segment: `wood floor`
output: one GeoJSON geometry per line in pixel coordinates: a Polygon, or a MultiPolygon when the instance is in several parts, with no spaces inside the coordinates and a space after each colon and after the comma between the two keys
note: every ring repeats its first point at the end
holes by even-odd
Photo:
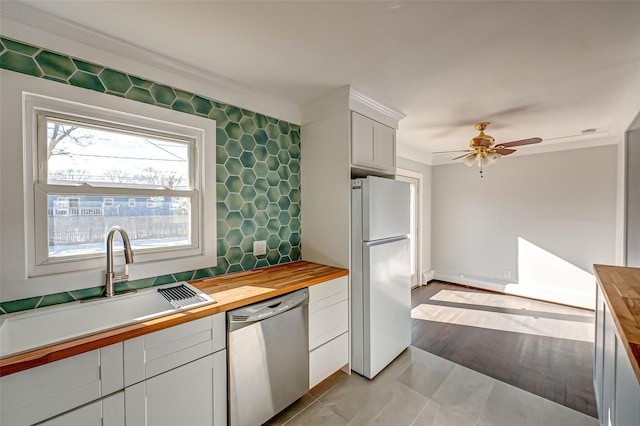
{"type": "Polygon", "coordinates": [[[593,312],[506,295],[487,292],[439,282],[434,282],[412,291],[412,345],[458,364],[586,414],[593,417],[597,416],[592,380],[593,340],[593,312]]]}

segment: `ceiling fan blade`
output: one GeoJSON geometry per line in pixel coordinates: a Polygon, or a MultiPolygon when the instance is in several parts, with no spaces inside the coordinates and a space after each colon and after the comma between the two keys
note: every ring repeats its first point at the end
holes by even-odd
{"type": "Polygon", "coordinates": [[[508,155],[513,153],[517,151],[514,149],[499,148],[494,150],[497,153],[504,156],[504,155],[508,155]]]}
{"type": "Polygon", "coordinates": [[[503,143],[497,144],[501,147],[507,148],[508,147],[512,147],[525,145],[534,144],[542,142],[542,139],[538,137],[534,137],[536,138],[532,138],[503,143]]]}
{"type": "Polygon", "coordinates": [[[469,155],[467,152],[471,152],[473,151],[469,150],[462,155],[454,158],[450,160],[452,161],[465,157],[469,155]]]}
{"type": "Polygon", "coordinates": [[[451,151],[446,151],[432,152],[432,154],[436,154],[451,153],[466,152],[470,152],[473,150],[453,150],[451,151]]]}

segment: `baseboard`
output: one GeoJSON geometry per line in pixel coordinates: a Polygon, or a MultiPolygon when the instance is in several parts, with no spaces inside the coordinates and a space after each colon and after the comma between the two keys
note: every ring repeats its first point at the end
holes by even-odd
{"type": "Polygon", "coordinates": [[[522,297],[537,300],[573,307],[589,310],[594,310],[595,304],[595,292],[586,294],[569,291],[563,291],[556,288],[546,288],[542,286],[513,283],[498,283],[475,278],[470,278],[460,274],[443,274],[436,271],[434,275],[434,279],[460,285],[522,297]]]}
{"type": "Polygon", "coordinates": [[[445,274],[434,271],[434,280],[444,281],[456,284],[464,285],[486,290],[501,292],[505,292],[506,285],[477,279],[473,278],[466,277],[462,275],[445,274]]]}

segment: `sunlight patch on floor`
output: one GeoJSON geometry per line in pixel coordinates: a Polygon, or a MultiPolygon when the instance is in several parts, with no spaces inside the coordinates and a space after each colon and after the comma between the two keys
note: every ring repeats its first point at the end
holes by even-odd
{"type": "Polygon", "coordinates": [[[569,321],[516,314],[511,314],[454,307],[450,307],[425,304],[421,304],[412,309],[412,318],[414,319],[447,323],[509,332],[530,334],[534,335],[580,341],[589,342],[593,340],[594,327],[592,323],[569,321]]]}
{"type": "MultiPolygon", "coordinates": [[[[444,289],[430,297],[430,300],[453,303],[461,303],[471,305],[484,306],[502,308],[518,309],[513,307],[513,302],[504,297],[504,295],[485,292],[479,292],[467,290],[452,290],[444,289]]],[[[528,301],[527,309],[555,314],[568,314],[590,317],[594,314],[589,311],[582,311],[575,308],[535,301],[528,301]]]]}

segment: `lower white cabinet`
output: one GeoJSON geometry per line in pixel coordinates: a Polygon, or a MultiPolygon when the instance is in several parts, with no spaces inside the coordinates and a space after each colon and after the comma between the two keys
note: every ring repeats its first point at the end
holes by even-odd
{"type": "Polygon", "coordinates": [[[6,376],[0,377],[0,422],[4,425],[16,426],[33,424],[45,420],[123,389],[122,342],[6,376]]]}
{"type": "Polygon", "coordinates": [[[349,363],[349,313],[348,290],[348,277],[345,276],[309,287],[310,296],[309,305],[309,383],[310,389],[341,368],[349,363]]]}
{"type": "Polygon", "coordinates": [[[139,426],[212,425],[226,425],[226,350],[222,350],[128,387],[125,390],[126,424],[139,426]]]}
{"type": "Polygon", "coordinates": [[[30,425],[40,422],[49,426],[88,425],[114,426],[171,425],[207,426],[227,424],[226,334],[225,313],[220,313],[163,330],[0,378],[0,424],[10,426],[30,425]]]}
{"type": "Polygon", "coordinates": [[[603,296],[601,289],[598,287],[596,298],[596,321],[594,371],[594,385],[600,423],[604,426],[640,426],[640,385],[631,365],[630,359],[621,340],[609,308],[603,296]]]}
{"type": "Polygon", "coordinates": [[[124,392],[120,392],[76,409],[39,424],[45,426],[69,426],[73,425],[92,426],[125,426],[125,415],[124,392]]]}

